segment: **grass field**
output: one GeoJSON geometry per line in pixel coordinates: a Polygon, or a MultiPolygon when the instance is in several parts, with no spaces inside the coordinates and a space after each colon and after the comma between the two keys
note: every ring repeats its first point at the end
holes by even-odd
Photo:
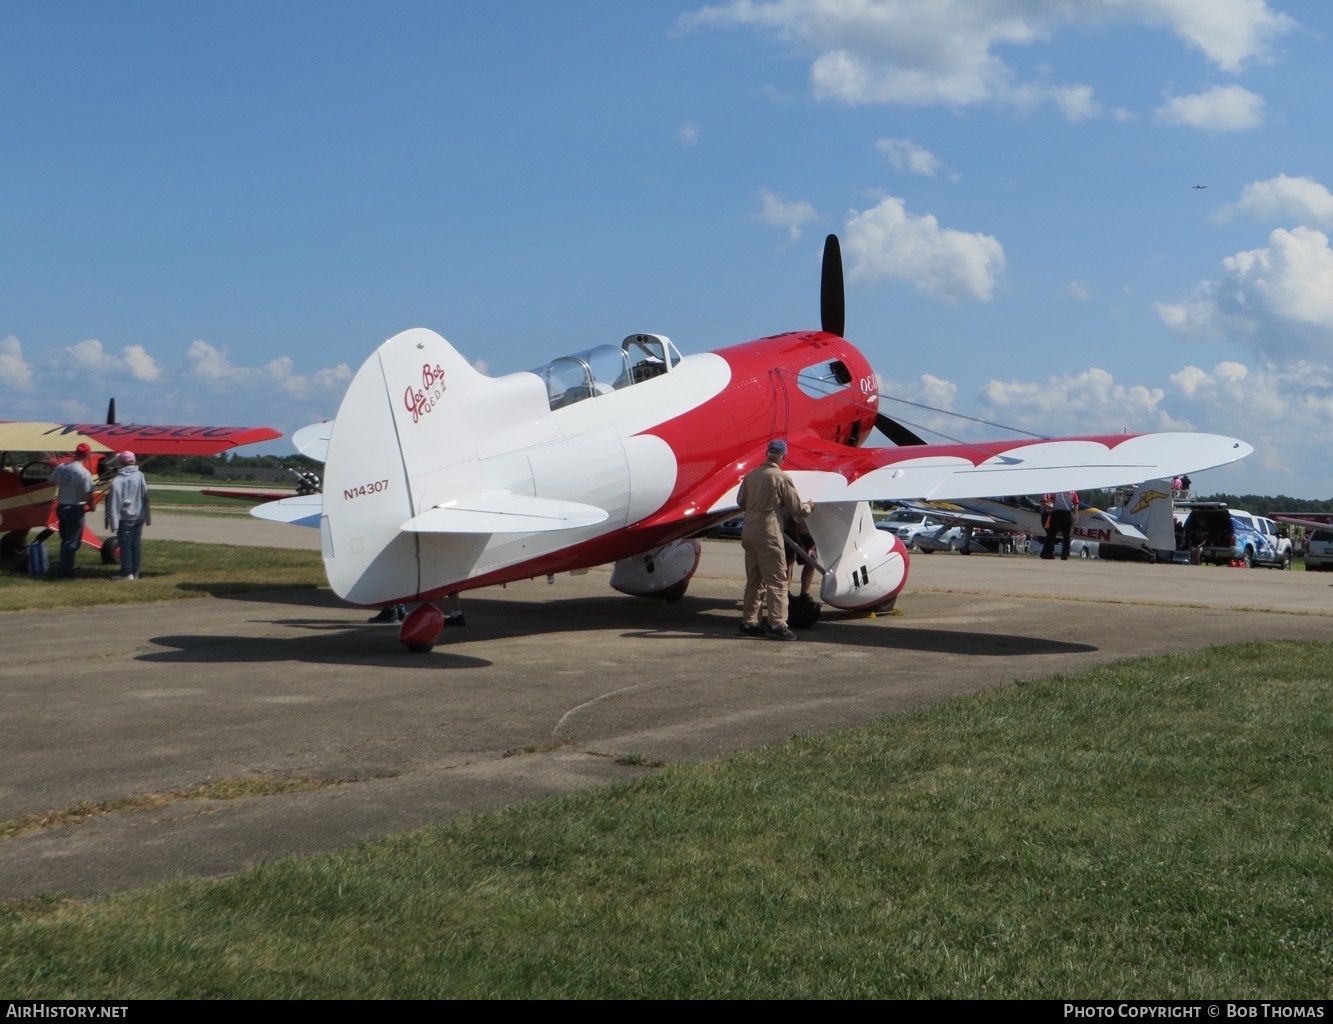
{"type": "MultiPolygon", "coordinates": [[[[53,574],[37,577],[8,571],[0,572],[0,612],[189,599],[224,594],[324,586],[326,581],[320,553],[280,548],[255,548],[143,539],[143,578],[132,582],[112,581],[120,566],[101,564],[96,551],[80,551],[77,577],[59,580],[53,574]]],[[[47,540],[48,559],[53,570],[58,562],[58,537],[47,540]]]]}
{"type": "Polygon", "coordinates": [[[228,879],[183,881],[101,900],[46,899],[0,906],[0,989],[10,998],[547,998],[1329,998],[1333,955],[1333,682],[1333,645],[1249,643],[1185,655],[1141,660],[996,690],[849,731],[810,736],[710,763],[668,767],[626,786],[485,815],[319,857],[273,863],[228,879]]]}

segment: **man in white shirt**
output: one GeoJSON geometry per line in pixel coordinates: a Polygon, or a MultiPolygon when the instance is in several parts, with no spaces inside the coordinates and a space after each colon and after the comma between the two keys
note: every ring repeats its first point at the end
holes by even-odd
{"type": "Polygon", "coordinates": [[[87,443],[79,443],[71,460],[60,465],[51,474],[50,481],[57,486],[57,518],[61,543],[57,576],[68,577],[73,574],[76,556],[82,541],[84,518],[93,500],[94,480],[86,465],[91,451],[87,443]]]}

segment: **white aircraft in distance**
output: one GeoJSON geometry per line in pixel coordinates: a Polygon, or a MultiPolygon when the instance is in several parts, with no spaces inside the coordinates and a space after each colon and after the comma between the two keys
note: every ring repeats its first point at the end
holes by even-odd
{"type": "Polygon", "coordinates": [[[909,559],[900,539],[874,527],[869,500],[940,499],[1108,486],[1224,465],[1250,454],[1252,446],[1235,439],[1194,432],[930,444],[879,411],[878,378],[865,357],[845,339],[841,255],[835,235],[825,246],[820,329],[776,335],[705,354],[682,356],[667,337],[646,333],[558,359],[534,371],[493,378],[480,373],[438,333],[411,329],[386,340],[361,367],[348,388],[335,419],[297,433],[298,448],[325,461],[324,492],[267,503],[252,510],[260,518],[319,526],[328,581],[339,596],[361,606],[418,603],[401,624],[399,639],[412,649],[428,650],[439,636],[444,618],[432,602],[452,592],[614,563],[610,584],[625,594],[681,598],[700,560],[699,534],[736,513],[736,491],[744,475],[763,461],[768,440],[782,437],[790,444],[786,464],[803,498],[817,505],[807,521],[825,571],[819,597],[837,609],[872,609],[893,603],[906,581],[909,559]],[[875,426],[899,447],[864,447],[875,426]]]}
{"type": "MultiPolygon", "coordinates": [[[[1105,560],[1145,561],[1171,561],[1176,546],[1172,480],[1156,479],[1138,484],[1123,506],[1107,510],[1085,505],[1076,510],[1070,538],[1099,544],[1099,557],[1105,560]]],[[[951,501],[903,502],[904,507],[929,516],[950,526],[958,524],[993,530],[1025,533],[1039,539],[1045,536],[1040,504],[1029,496],[999,498],[967,498],[951,501]]]]}

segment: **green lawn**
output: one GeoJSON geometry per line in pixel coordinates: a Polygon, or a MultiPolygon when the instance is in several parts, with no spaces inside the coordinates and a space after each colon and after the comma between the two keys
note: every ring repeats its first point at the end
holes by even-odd
{"type": "Polygon", "coordinates": [[[986,692],[847,732],[810,736],[710,763],[666,767],[630,785],[481,816],[323,856],[273,863],[225,880],[187,880],[99,900],[50,899],[0,906],[0,989],[10,998],[975,998],[1328,999],[1333,958],[1333,645],[1248,643],[1173,657],[1146,659],[986,692]]]}
{"type": "Polygon", "coordinates": [[[69,580],[54,577],[59,551],[57,536],[46,541],[52,574],[35,577],[7,570],[0,571],[0,611],[11,611],[187,599],[231,593],[324,586],[326,582],[320,553],[280,548],[261,548],[143,539],[143,578],[130,584],[111,580],[120,570],[118,565],[102,565],[97,552],[84,548],[77,559],[78,574],[69,580]]]}

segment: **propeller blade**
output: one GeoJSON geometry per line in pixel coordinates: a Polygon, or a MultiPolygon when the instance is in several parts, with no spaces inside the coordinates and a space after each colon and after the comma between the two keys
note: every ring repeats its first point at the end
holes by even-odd
{"type": "Polygon", "coordinates": [[[106,421],[108,425],[117,425],[116,414],[115,399],[112,397],[109,402],[106,421]]]}
{"type": "Polygon", "coordinates": [[[845,329],[845,302],[842,261],[839,241],[836,235],[831,234],[826,237],[822,263],[821,288],[821,327],[824,332],[842,337],[845,329]]]}
{"type": "Polygon", "coordinates": [[[877,428],[890,440],[898,446],[910,446],[923,445],[927,442],[903,425],[880,412],[876,417],[875,423],[877,428]]]}

